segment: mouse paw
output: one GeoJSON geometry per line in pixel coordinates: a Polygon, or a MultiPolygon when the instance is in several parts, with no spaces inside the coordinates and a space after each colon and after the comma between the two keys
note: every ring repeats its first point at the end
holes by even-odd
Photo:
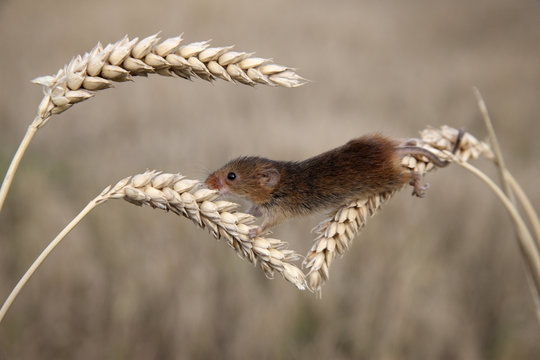
{"type": "Polygon", "coordinates": [[[429,184],[422,185],[418,184],[413,185],[414,189],[413,187],[412,195],[415,196],[422,198],[424,198],[426,194],[425,193],[429,188],[429,184]]]}
{"type": "Polygon", "coordinates": [[[258,227],[250,229],[248,235],[250,239],[252,239],[258,236],[262,231],[261,227],[258,227]]]}
{"type": "Polygon", "coordinates": [[[429,184],[421,185],[420,180],[421,176],[416,173],[412,173],[412,178],[409,184],[414,187],[413,188],[412,195],[415,196],[422,198],[425,197],[425,193],[428,189],[429,188],[429,184]]]}

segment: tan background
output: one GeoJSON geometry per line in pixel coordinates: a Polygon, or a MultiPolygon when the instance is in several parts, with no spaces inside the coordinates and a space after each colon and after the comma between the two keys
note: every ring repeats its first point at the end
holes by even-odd
{"type": "MultiPolygon", "coordinates": [[[[145,36],[162,29],[165,37],[184,32],[186,41],[213,39],[212,45],[236,44],[239,48],[296,68],[313,83],[298,89],[237,86],[220,81],[213,84],[154,76],[105,91],[54,119],[38,133],[22,163],[0,218],[0,296],[2,300],[37,254],[84,205],[106,185],[125,176],[153,168],[203,178],[211,170],[237,155],[256,154],[282,159],[301,159],[338,145],[357,135],[379,131],[392,136],[411,137],[427,125],[463,126],[483,139],[485,135],[471,90],[474,84],[483,91],[510,167],[539,209],[540,105],[540,2],[531,0],[433,1],[203,1],[47,1],[0,1],[0,168],[2,175],[40,101],[40,87],[29,82],[34,77],[53,73],[73,56],[91,49],[97,41],[114,42],[124,35],[145,36]]],[[[149,208],[138,208],[121,201],[108,203],[88,216],[50,257],[21,294],[0,327],[0,359],[457,359],[539,359],[540,335],[509,218],[487,188],[465,171],[453,166],[427,177],[432,186],[425,200],[410,198],[408,190],[396,196],[368,225],[344,259],[336,260],[321,299],[297,291],[281,278],[270,281],[222,244],[184,219],[149,208]]],[[[322,219],[321,215],[289,222],[274,232],[304,254],[313,240],[309,230],[322,219]]],[[[491,164],[483,161],[477,163],[495,177],[491,164]]]]}

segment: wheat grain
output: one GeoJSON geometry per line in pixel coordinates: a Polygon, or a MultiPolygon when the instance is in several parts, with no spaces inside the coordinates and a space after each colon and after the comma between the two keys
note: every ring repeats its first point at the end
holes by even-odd
{"type": "Polygon", "coordinates": [[[202,183],[197,180],[188,179],[178,174],[167,174],[154,171],[147,172],[123,179],[115,185],[104,190],[102,196],[108,199],[122,198],[136,205],[148,205],[154,208],[170,211],[178,215],[182,215],[191,220],[201,228],[208,228],[212,235],[218,239],[223,238],[236,252],[239,256],[260,267],[268,278],[273,278],[276,271],[302,291],[307,287],[303,272],[291,262],[297,260],[301,257],[292,250],[287,249],[287,244],[277,239],[259,237],[249,239],[249,230],[257,226],[251,224],[256,220],[252,215],[234,211],[240,205],[227,201],[219,200],[217,192],[203,187],[202,183]]]}
{"type": "MultiPolygon", "coordinates": [[[[363,199],[359,199],[336,210],[314,228],[313,232],[317,234],[314,243],[305,259],[303,264],[307,271],[308,284],[310,288],[320,294],[322,287],[329,276],[329,268],[335,256],[344,254],[351,244],[353,239],[364,227],[368,218],[372,216],[391,198],[395,191],[382,193],[363,199]]],[[[437,155],[442,160],[452,161],[453,157],[451,153],[458,136],[459,130],[444,125],[440,129],[430,128],[421,131],[421,139],[408,139],[405,143],[422,147],[437,155]]],[[[469,133],[465,132],[455,153],[455,157],[463,161],[482,156],[489,158],[493,157],[489,144],[478,140],[469,133]]],[[[435,167],[426,157],[415,155],[403,157],[402,166],[423,175],[435,167]]]]}
{"type": "Polygon", "coordinates": [[[313,245],[304,261],[304,266],[308,272],[307,274],[309,287],[320,294],[323,285],[329,277],[329,269],[333,259],[337,255],[343,255],[350,246],[355,235],[365,226],[368,217],[373,216],[381,207],[395,192],[386,192],[381,194],[358,200],[340,208],[316,226],[313,230],[318,235],[314,241],[313,245]]]}
{"type": "Polygon", "coordinates": [[[44,90],[44,97],[38,109],[38,115],[44,121],[39,126],[43,126],[51,115],[62,113],[75,104],[93,97],[97,91],[112,87],[114,82],[130,81],[135,76],[144,76],[155,73],[164,76],[176,75],[189,80],[195,76],[207,81],[213,81],[218,78],[231,82],[236,82],[253,86],[260,84],[293,88],[305,84],[306,80],[297,74],[292,68],[275,64],[269,59],[252,57],[253,53],[232,51],[233,46],[210,47],[209,41],[196,42],[181,46],[182,35],[162,40],[155,34],[140,40],[136,38],[130,40],[127,36],[113,44],[103,46],[100,42],[89,52],[75,57],[54,75],[37,77],[33,82],[42,85],[44,90]]]}

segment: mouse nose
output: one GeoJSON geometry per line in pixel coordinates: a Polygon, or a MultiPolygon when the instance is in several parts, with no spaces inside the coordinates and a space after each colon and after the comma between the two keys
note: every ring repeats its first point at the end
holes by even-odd
{"type": "Polygon", "coordinates": [[[210,175],[205,182],[206,185],[209,189],[214,190],[221,190],[221,189],[223,186],[221,181],[219,177],[210,175]]]}

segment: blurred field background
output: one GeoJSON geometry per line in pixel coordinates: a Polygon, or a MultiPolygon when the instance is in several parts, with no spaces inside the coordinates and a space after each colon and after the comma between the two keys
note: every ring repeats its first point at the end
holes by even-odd
{"type": "MultiPolygon", "coordinates": [[[[470,86],[477,85],[486,99],[510,168],[539,210],[540,104],[540,2],[532,0],[424,1],[274,1],[270,2],[189,0],[185,1],[0,1],[0,168],[2,176],[41,99],[41,88],[29,82],[35,77],[54,73],[73,56],[91,49],[98,42],[115,42],[125,35],[144,37],[162,29],[164,38],[184,32],[185,42],[213,39],[212,46],[229,45],[297,68],[300,74],[314,81],[299,89],[239,86],[216,80],[214,84],[153,76],[118,85],[56,117],[36,135],[17,174],[0,219],[0,297],[2,301],[34,258],[86,203],[110,183],[149,168],[204,178],[209,171],[238,155],[256,154],[279,159],[302,159],[341,144],[358,135],[375,132],[409,138],[428,125],[464,127],[481,138],[486,136],[470,86]]],[[[0,359],[540,359],[540,335],[511,223],[492,193],[474,177],[456,166],[429,175],[430,190],[426,199],[411,198],[407,189],[393,198],[378,216],[373,217],[344,258],[335,261],[321,299],[296,289],[279,277],[272,281],[184,218],[120,201],[107,203],[90,214],[47,260],[16,301],[0,327],[0,359]]],[[[275,230],[276,237],[289,241],[292,247],[305,254],[313,238],[309,231],[323,215],[288,222],[275,230]]],[[[485,161],[476,163],[496,177],[492,166],[485,161]]]]}

